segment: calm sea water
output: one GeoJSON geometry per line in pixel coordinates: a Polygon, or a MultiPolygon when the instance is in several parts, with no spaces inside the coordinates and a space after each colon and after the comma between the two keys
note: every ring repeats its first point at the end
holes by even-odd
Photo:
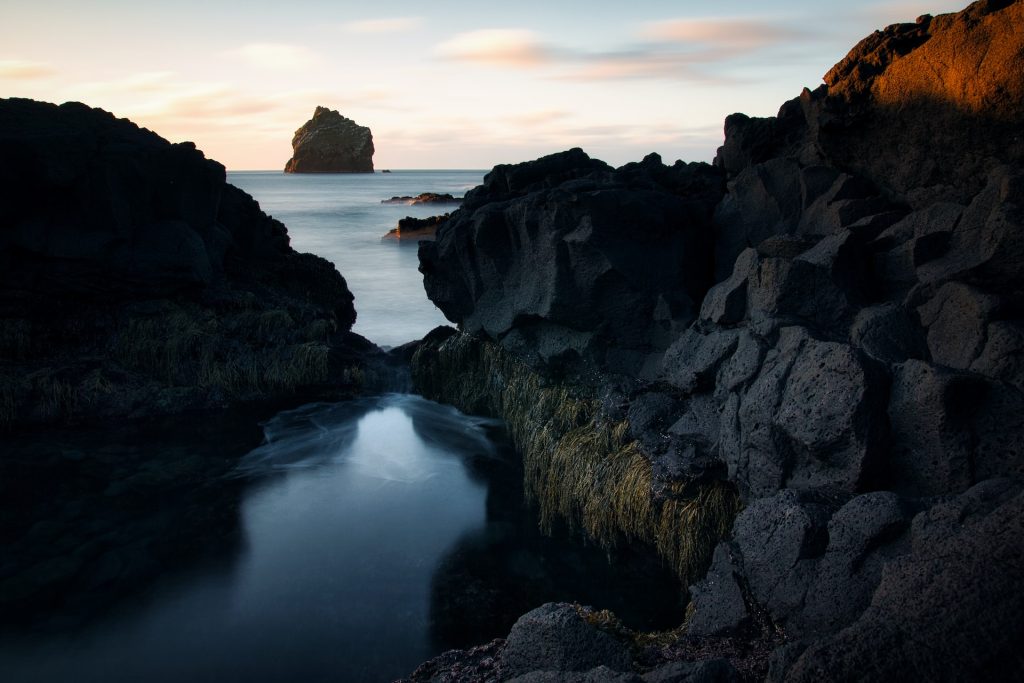
{"type": "MultiPolygon", "coordinates": [[[[518,615],[548,600],[578,601],[613,610],[633,627],[672,627],[681,620],[681,589],[667,570],[648,556],[623,549],[612,556],[563,532],[547,538],[538,532],[535,512],[523,500],[521,464],[504,440],[501,425],[410,395],[390,395],[335,404],[311,404],[269,418],[241,413],[16,437],[0,436],[0,675],[2,683],[77,681],[260,682],[283,681],[385,682],[407,674],[420,662],[449,648],[471,646],[505,634],[518,615]]],[[[288,225],[295,246],[334,260],[356,294],[357,330],[379,344],[398,344],[421,336],[443,319],[424,296],[413,249],[379,240],[405,214],[430,215],[432,208],[380,205],[380,199],[429,191],[460,193],[480,179],[477,172],[400,172],[370,176],[287,176],[277,173],[233,173],[230,177],[288,225]]]]}
{"type": "Polygon", "coordinates": [[[245,416],[204,423],[193,418],[111,431],[72,432],[9,440],[0,463],[0,542],[0,680],[6,683],[76,681],[240,681],[387,681],[409,674],[420,662],[451,647],[467,647],[505,634],[518,615],[548,600],[575,600],[612,609],[634,626],[668,627],[681,621],[680,589],[662,567],[636,555],[610,556],[564,535],[541,536],[533,512],[523,503],[520,465],[502,439],[499,425],[411,395],[391,395],[336,404],[312,404],[274,416],[259,429],[245,416]]]}
{"type": "Polygon", "coordinates": [[[396,196],[415,196],[424,192],[448,193],[458,197],[482,181],[485,171],[395,171],[391,173],[359,174],[286,174],[279,172],[229,172],[228,181],[246,191],[258,201],[265,212],[287,225],[294,249],[314,253],[332,261],[343,275],[355,297],[357,317],[353,330],[381,346],[395,346],[421,337],[437,325],[448,324],[439,310],[426,298],[417,266],[416,245],[382,242],[381,238],[405,216],[426,217],[450,211],[456,207],[444,205],[383,205],[380,201],[396,196]]]}

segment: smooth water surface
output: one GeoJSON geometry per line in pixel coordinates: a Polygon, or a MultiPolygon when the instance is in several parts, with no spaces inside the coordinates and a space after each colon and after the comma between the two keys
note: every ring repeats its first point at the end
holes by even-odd
{"type": "Polygon", "coordinates": [[[504,634],[519,614],[548,600],[575,600],[612,609],[634,626],[661,627],[679,623],[679,589],[663,568],[623,554],[614,558],[568,539],[541,537],[532,511],[522,502],[521,468],[502,439],[499,425],[411,395],[392,395],[337,404],[313,404],[279,414],[263,424],[262,435],[243,419],[212,424],[182,420],[146,430],[53,435],[49,440],[12,441],[0,464],[0,492],[6,503],[0,527],[0,681],[304,681],[388,681],[407,674],[420,662],[448,648],[470,646],[504,634]]]}
{"type": "Polygon", "coordinates": [[[484,171],[399,171],[369,174],[285,174],[281,172],[228,172],[228,181],[252,195],[264,211],[287,225],[293,248],[299,251],[313,253],[332,261],[345,278],[355,297],[357,319],[353,330],[379,345],[394,346],[420,338],[437,325],[448,324],[441,313],[426,297],[419,272],[416,245],[380,240],[403,216],[426,217],[455,210],[453,205],[387,205],[380,202],[395,196],[415,196],[424,192],[449,193],[459,198],[482,181],[484,171]]]}

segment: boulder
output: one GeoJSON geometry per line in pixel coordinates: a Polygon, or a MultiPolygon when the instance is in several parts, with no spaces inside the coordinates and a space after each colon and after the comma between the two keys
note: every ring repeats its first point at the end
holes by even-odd
{"type": "Polygon", "coordinates": [[[537,671],[546,672],[584,672],[599,666],[605,666],[615,671],[631,671],[631,659],[628,650],[624,644],[584,620],[573,606],[565,603],[548,603],[523,615],[511,629],[502,652],[502,662],[507,676],[514,677],[537,671]]]}
{"type": "Polygon", "coordinates": [[[285,173],[372,173],[374,169],[372,159],[374,148],[371,130],[343,116],[336,111],[318,105],[311,119],[297,129],[292,139],[293,155],[285,165],[285,173]]]}

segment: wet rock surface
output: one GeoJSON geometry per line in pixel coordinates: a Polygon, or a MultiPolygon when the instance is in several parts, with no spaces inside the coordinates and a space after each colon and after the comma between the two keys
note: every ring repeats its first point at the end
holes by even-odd
{"type": "MultiPolygon", "coordinates": [[[[420,255],[428,294],[464,333],[499,345],[556,385],[585,386],[600,397],[604,420],[628,422],[628,434],[649,464],[652,504],[695,482],[726,481],[743,497],[744,508],[710,558],[710,569],[692,588],[687,638],[708,640],[725,653],[725,638],[769,645],[759,667],[740,672],[747,680],[978,680],[1021,677],[1024,663],[1011,644],[1023,640],[1018,596],[1024,595],[1019,501],[1024,485],[1024,428],[1021,383],[1024,239],[1022,137],[1024,2],[976,1],[963,12],[892,26],[865,39],[825,77],[825,85],[784,104],[774,119],[729,116],[714,170],[653,159],[614,170],[576,150],[515,166],[495,168],[420,255]]],[[[624,674],[649,675],[636,661],[624,674]]],[[[606,676],[613,673],[593,670],[573,676],[606,676]]]]}
{"type": "Polygon", "coordinates": [[[334,386],[343,395],[355,388],[348,370],[376,351],[371,344],[348,332],[355,319],[354,300],[342,276],[325,259],[291,250],[285,226],[263,213],[251,197],[225,182],[225,169],[187,143],[172,145],[155,134],[101,110],[74,103],[59,106],[26,100],[0,100],[0,193],[0,358],[0,425],[8,426],[173,413],[253,401],[288,401],[299,392],[334,386]]]}
{"type": "Polygon", "coordinates": [[[372,159],[374,148],[371,130],[343,116],[337,111],[318,105],[311,119],[296,131],[292,139],[293,155],[286,164],[284,171],[288,173],[372,173],[374,169],[372,159]]]}

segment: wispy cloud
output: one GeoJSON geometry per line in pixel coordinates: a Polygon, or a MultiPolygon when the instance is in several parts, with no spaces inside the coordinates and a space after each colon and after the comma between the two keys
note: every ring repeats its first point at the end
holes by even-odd
{"type": "Polygon", "coordinates": [[[15,60],[0,60],[0,79],[15,80],[31,80],[47,78],[56,74],[55,70],[46,64],[37,62],[13,59],[15,60]]]}
{"type": "Polygon", "coordinates": [[[755,18],[691,19],[678,18],[649,23],[639,26],[633,44],[602,50],[580,50],[556,45],[546,41],[537,33],[520,29],[491,29],[462,33],[436,47],[436,54],[446,59],[496,66],[529,69],[545,68],[545,76],[555,79],[573,81],[665,79],[725,83],[740,80],[724,75],[720,67],[735,59],[781,47],[798,45],[809,38],[804,32],[778,23],[755,18]]]}
{"type": "Polygon", "coordinates": [[[343,25],[344,30],[354,33],[365,34],[403,33],[412,31],[420,27],[423,23],[423,17],[390,17],[349,22],[343,25]]]}
{"type": "Polygon", "coordinates": [[[436,53],[443,58],[459,61],[513,67],[535,67],[549,62],[554,58],[550,50],[533,31],[520,29],[483,29],[459,34],[437,46],[436,53]]]}
{"type": "Polygon", "coordinates": [[[303,46],[281,43],[251,43],[228,52],[229,55],[257,67],[276,70],[293,70],[306,68],[317,64],[319,60],[315,53],[303,46]]]}
{"type": "Polygon", "coordinates": [[[764,20],[734,18],[720,19],[691,19],[681,18],[648,23],[641,27],[640,37],[658,43],[666,43],[698,50],[710,51],[709,57],[723,58],[735,56],[766,47],[790,42],[804,37],[801,31],[764,20]]]}

